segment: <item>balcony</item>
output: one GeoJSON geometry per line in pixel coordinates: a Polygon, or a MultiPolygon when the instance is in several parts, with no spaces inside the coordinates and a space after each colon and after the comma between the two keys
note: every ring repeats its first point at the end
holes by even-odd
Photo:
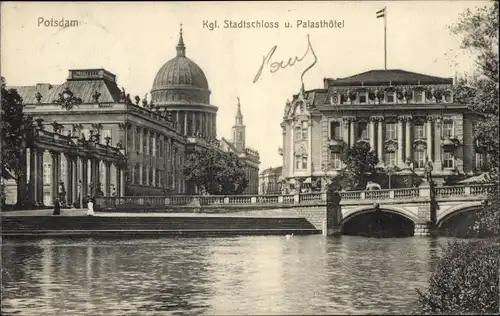
{"type": "Polygon", "coordinates": [[[328,140],[328,145],[329,149],[333,152],[341,152],[345,145],[345,143],[343,140],[336,138],[332,138],[328,140]]]}

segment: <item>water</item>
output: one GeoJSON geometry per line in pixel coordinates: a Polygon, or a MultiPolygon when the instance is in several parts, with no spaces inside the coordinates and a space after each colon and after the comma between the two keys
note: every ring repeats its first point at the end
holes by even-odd
{"type": "Polygon", "coordinates": [[[4,240],[2,251],[3,268],[2,295],[2,315],[149,315],[192,314],[225,315],[262,314],[404,314],[414,310],[417,296],[414,288],[425,289],[440,250],[440,245],[446,244],[446,238],[433,239],[420,237],[385,239],[344,236],[335,238],[312,235],[287,239],[283,236],[212,238],[104,239],[75,239],[4,240]]]}

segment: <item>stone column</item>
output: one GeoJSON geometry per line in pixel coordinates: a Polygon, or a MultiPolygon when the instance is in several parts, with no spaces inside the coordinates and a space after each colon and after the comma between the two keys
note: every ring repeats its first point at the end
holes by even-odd
{"type": "Polygon", "coordinates": [[[134,142],[134,151],[136,151],[138,153],[142,151],[142,143],[141,128],[139,127],[136,128],[136,132],[133,136],[134,142]],[[136,149],[139,147],[139,150],[136,149]],[[136,145],[139,144],[139,146],[136,145]]]}
{"type": "Polygon", "coordinates": [[[44,159],[44,149],[38,149],[37,152],[37,171],[36,184],[37,188],[36,192],[37,194],[36,201],[38,206],[43,206],[44,204],[44,165],[43,167],[44,159]]]}
{"type": "Polygon", "coordinates": [[[354,118],[351,118],[350,121],[350,147],[354,147],[354,146],[356,143],[356,138],[355,131],[356,123],[354,118]]]}
{"type": "MultiPolygon", "coordinates": [[[[89,194],[88,189],[89,184],[88,173],[88,159],[82,156],[81,161],[81,166],[80,170],[81,176],[80,175],[81,182],[81,186],[80,191],[81,189],[81,194],[80,201],[86,199],[89,194]]],[[[84,207],[82,204],[80,207],[84,207]]]]}
{"type": "Polygon", "coordinates": [[[369,126],[369,135],[370,149],[374,151],[376,150],[375,143],[375,126],[376,118],[374,117],[370,117],[369,126]]]}
{"type": "Polygon", "coordinates": [[[119,193],[120,191],[119,196],[125,196],[125,184],[124,167],[122,166],[121,165],[119,169],[118,167],[119,173],[119,193]]]}
{"type": "Polygon", "coordinates": [[[30,164],[29,170],[30,174],[29,179],[29,191],[30,197],[29,204],[32,205],[36,205],[37,199],[37,153],[35,148],[30,148],[30,156],[29,160],[30,164]]]}
{"type": "Polygon", "coordinates": [[[180,111],[176,110],[175,112],[176,118],[175,117],[178,126],[179,126],[181,122],[180,121],[180,114],[179,116],[180,111]]]}
{"type": "Polygon", "coordinates": [[[144,130],[144,135],[146,139],[146,145],[144,155],[150,156],[150,148],[151,144],[150,139],[151,139],[150,135],[150,131],[148,130],[144,130]]]}
{"type": "Polygon", "coordinates": [[[294,150],[295,152],[295,147],[294,138],[295,128],[292,121],[291,125],[290,136],[290,145],[291,143],[290,149],[290,153],[289,151],[290,157],[290,162],[291,168],[290,166],[290,171],[289,175],[292,176],[295,170],[295,155],[294,150]]]}
{"type": "Polygon", "coordinates": [[[184,135],[188,136],[186,135],[188,135],[188,131],[187,116],[187,112],[185,111],[183,111],[184,117],[184,135]]]}
{"type": "Polygon", "coordinates": [[[192,112],[192,127],[191,134],[192,136],[196,136],[195,133],[196,127],[197,129],[196,118],[196,112],[192,112]]]}
{"type": "Polygon", "coordinates": [[[432,117],[427,117],[426,127],[426,131],[427,149],[427,156],[430,161],[434,160],[433,159],[432,154],[432,143],[433,145],[432,138],[432,117]]]}
{"type": "MultiPolygon", "coordinates": [[[[308,145],[307,143],[308,151],[308,159],[307,170],[308,176],[312,176],[312,120],[313,119],[309,118],[308,123],[308,145]]],[[[252,180],[253,179],[249,180],[252,181],[252,180]]]]}
{"type": "MultiPolygon", "coordinates": [[[[441,143],[442,133],[441,126],[442,122],[440,117],[435,120],[435,133],[434,142],[435,140],[434,147],[434,170],[439,171],[443,170],[442,169],[441,150],[441,143]]],[[[474,152],[474,147],[476,146],[470,146],[473,148],[472,151],[473,159],[475,155],[474,152]]]]}
{"type": "Polygon", "coordinates": [[[71,163],[72,163],[72,195],[71,199],[73,203],[79,202],[78,201],[79,196],[78,187],[79,180],[78,177],[78,157],[74,157],[74,158],[71,163]]]}
{"type": "Polygon", "coordinates": [[[115,171],[116,191],[117,196],[122,196],[121,185],[120,187],[121,182],[120,175],[120,169],[121,169],[119,165],[115,163],[115,171]]]}
{"type": "Polygon", "coordinates": [[[383,124],[383,117],[379,117],[378,119],[377,128],[378,129],[377,134],[377,138],[378,142],[377,147],[377,154],[379,158],[379,163],[381,166],[385,165],[384,160],[384,143],[383,124]]]}
{"type": "Polygon", "coordinates": [[[60,168],[59,153],[54,151],[50,152],[52,158],[51,171],[51,176],[52,174],[51,181],[51,192],[52,202],[56,200],[58,193],[59,172],[60,168]]]}
{"type": "Polygon", "coordinates": [[[402,117],[398,117],[397,136],[398,151],[397,156],[397,164],[399,167],[403,167],[404,162],[404,158],[403,137],[404,139],[403,132],[403,128],[404,118],[402,117]]]}
{"type": "Polygon", "coordinates": [[[158,153],[156,152],[157,148],[157,139],[158,135],[154,132],[152,132],[152,153],[153,155],[151,156],[155,157],[158,156],[158,153]]]}
{"type": "Polygon", "coordinates": [[[110,171],[111,165],[111,163],[107,161],[104,161],[104,184],[104,191],[103,189],[104,196],[109,196],[110,194],[110,189],[111,175],[110,171]]]}
{"type": "Polygon", "coordinates": [[[412,118],[413,117],[408,116],[407,118],[406,116],[405,135],[405,150],[406,148],[405,155],[405,159],[413,161],[412,152],[411,130],[412,118]]]}
{"type": "Polygon", "coordinates": [[[65,155],[66,161],[66,173],[65,182],[66,194],[65,198],[66,198],[67,205],[71,205],[73,201],[72,199],[73,197],[73,193],[72,195],[73,189],[73,184],[72,182],[73,178],[73,174],[72,167],[73,169],[73,164],[72,162],[73,158],[70,154],[66,153],[65,155]]]}

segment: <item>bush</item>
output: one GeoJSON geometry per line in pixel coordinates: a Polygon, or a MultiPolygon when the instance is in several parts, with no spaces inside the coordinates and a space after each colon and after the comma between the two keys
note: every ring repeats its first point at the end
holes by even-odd
{"type": "Polygon", "coordinates": [[[449,243],[438,263],[435,272],[431,275],[429,288],[424,294],[418,290],[419,298],[419,312],[427,314],[497,314],[499,310],[499,268],[500,244],[487,240],[467,242],[456,242],[449,243]]]}

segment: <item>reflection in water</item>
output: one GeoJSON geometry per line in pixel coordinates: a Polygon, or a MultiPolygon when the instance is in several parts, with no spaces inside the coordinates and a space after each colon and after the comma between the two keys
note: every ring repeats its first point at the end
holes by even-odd
{"type": "Polygon", "coordinates": [[[333,238],[315,235],[311,236],[296,236],[290,240],[280,236],[218,238],[102,239],[48,239],[32,241],[5,240],[2,250],[4,268],[2,289],[3,293],[2,314],[43,315],[68,315],[181,314],[359,314],[407,313],[413,310],[416,298],[415,288],[424,289],[427,285],[428,278],[445,239],[418,238],[392,239],[345,236],[333,238]]]}

